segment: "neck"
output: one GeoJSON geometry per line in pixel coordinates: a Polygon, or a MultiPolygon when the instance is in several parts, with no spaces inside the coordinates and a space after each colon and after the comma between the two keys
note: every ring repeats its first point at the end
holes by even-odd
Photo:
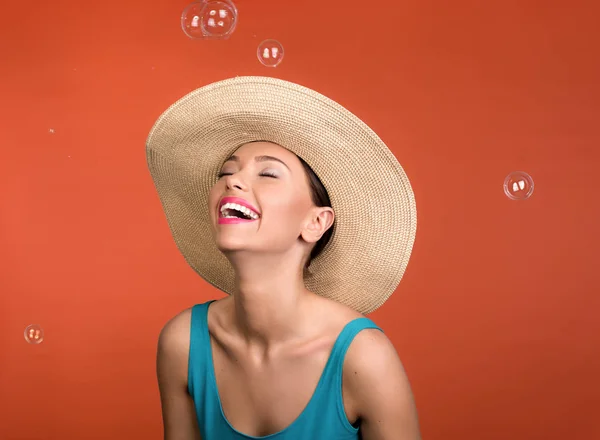
{"type": "Polygon", "coordinates": [[[306,317],[310,315],[308,308],[311,300],[315,295],[304,287],[301,259],[282,256],[251,255],[253,256],[229,256],[236,273],[236,290],[233,296],[233,315],[234,325],[242,336],[249,348],[265,353],[279,345],[304,334],[308,328],[306,317]]]}

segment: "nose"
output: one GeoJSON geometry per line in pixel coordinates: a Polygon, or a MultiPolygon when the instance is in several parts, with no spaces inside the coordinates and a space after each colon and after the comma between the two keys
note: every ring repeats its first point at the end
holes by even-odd
{"type": "Polygon", "coordinates": [[[242,190],[242,191],[246,189],[246,185],[243,182],[240,176],[240,173],[236,173],[229,175],[225,176],[226,178],[226,185],[227,189],[235,189],[242,190]]]}

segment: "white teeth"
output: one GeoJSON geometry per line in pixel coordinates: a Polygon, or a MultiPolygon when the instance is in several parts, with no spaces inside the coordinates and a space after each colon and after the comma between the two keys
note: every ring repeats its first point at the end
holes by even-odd
{"type": "Polygon", "coordinates": [[[227,209],[233,209],[238,211],[244,214],[252,219],[258,219],[258,214],[251,210],[241,205],[233,203],[227,203],[221,206],[221,213],[223,217],[228,218],[235,218],[235,216],[225,216],[224,214],[227,209]]]}

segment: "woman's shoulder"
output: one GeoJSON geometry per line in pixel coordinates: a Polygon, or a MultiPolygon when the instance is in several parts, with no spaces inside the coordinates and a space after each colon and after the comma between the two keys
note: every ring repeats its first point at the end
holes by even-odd
{"type": "Polygon", "coordinates": [[[189,353],[190,340],[191,308],[187,308],[177,314],[167,321],[162,328],[159,335],[157,347],[157,373],[160,387],[166,392],[170,388],[176,387],[181,390],[187,388],[187,368],[189,353]]]}
{"type": "MultiPolygon", "coordinates": [[[[384,354],[389,354],[393,346],[387,336],[378,327],[368,326],[357,333],[351,342],[346,358],[345,364],[353,365],[355,361],[368,358],[376,353],[380,352],[384,354]]],[[[326,322],[332,334],[338,335],[344,328],[348,324],[352,321],[359,318],[365,318],[365,315],[347,306],[322,297],[320,308],[321,322],[326,322]]]]}
{"type": "MultiPolygon", "coordinates": [[[[177,347],[178,350],[188,350],[190,342],[190,335],[192,316],[192,311],[196,304],[181,311],[167,321],[161,329],[159,337],[159,343],[167,344],[171,347],[177,347]]],[[[223,300],[216,300],[214,301],[209,301],[215,306],[223,300]]],[[[216,308],[218,307],[211,307],[211,311],[216,308]]]]}
{"type": "MultiPolygon", "coordinates": [[[[189,343],[189,335],[192,317],[192,311],[195,306],[198,306],[202,304],[198,304],[189,307],[176,314],[166,322],[161,330],[160,337],[167,338],[174,338],[182,336],[187,337],[189,343]]],[[[213,303],[218,303],[222,300],[217,300],[213,303]]]]}
{"type": "Polygon", "coordinates": [[[178,313],[167,321],[162,328],[160,332],[158,341],[159,349],[168,350],[173,355],[186,353],[189,349],[192,306],[178,313]]]}

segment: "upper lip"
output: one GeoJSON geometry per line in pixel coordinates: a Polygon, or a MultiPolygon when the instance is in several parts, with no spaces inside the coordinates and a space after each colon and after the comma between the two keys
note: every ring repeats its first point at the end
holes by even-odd
{"type": "Polygon", "coordinates": [[[237,197],[228,196],[222,198],[219,203],[218,209],[220,214],[222,206],[227,203],[234,203],[245,207],[256,213],[256,214],[260,216],[260,211],[247,201],[241,198],[237,197]]]}

